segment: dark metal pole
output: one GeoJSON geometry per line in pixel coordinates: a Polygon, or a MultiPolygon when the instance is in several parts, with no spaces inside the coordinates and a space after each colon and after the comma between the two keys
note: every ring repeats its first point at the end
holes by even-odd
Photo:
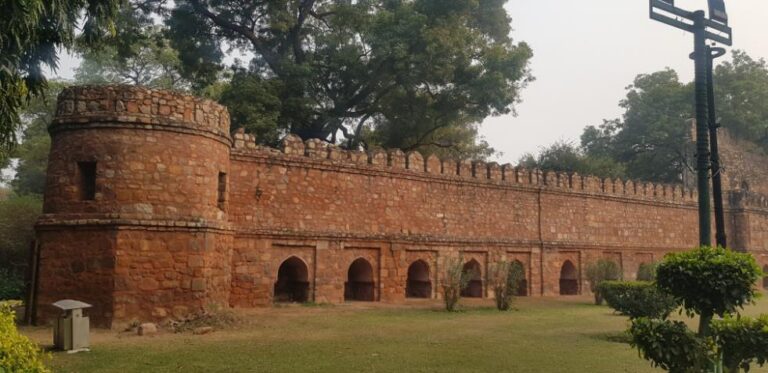
{"type": "Polygon", "coordinates": [[[707,46],[707,54],[708,58],[707,69],[707,84],[709,127],[711,158],[712,172],[712,180],[716,234],[716,244],[721,247],[726,247],[727,243],[727,238],[725,228],[721,174],[719,158],[717,130],[719,126],[717,122],[714,91],[713,70],[714,60],[722,55],[726,52],[721,48],[714,48],[707,46]]]}
{"type": "Polygon", "coordinates": [[[711,228],[709,174],[709,148],[707,94],[707,61],[709,57],[707,53],[705,15],[705,11],[697,11],[693,13],[694,19],[694,50],[695,72],[696,124],[697,177],[699,213],[700,246],[711,246],[711,228]]]}

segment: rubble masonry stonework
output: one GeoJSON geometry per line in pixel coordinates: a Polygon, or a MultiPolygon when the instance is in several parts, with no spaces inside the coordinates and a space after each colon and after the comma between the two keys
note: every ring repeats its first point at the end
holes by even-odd
{"type": "MultiPolygon", "coordinates": [[[[503,260],[522,262],[526,272],[525,294],[536,296],[589,292],[584,273],[587,264],[606,257],[620,264],[626,279],[634,279],[639,265],[660,260],[666,252],[690,249],[698,244],[696,192],[683,187],[523,169],[494,163],[446,160],[393,150],[346,151],[319,141],[286,136],[280,150],[257,146],[254,136],[240,132],[230,134],[228,110],[216,103],[176,93],[121,86],[67,88],[59,97],[57,115],[50,128],[52,141],[43,215],[37,225],[39,264],[36,297],[36,315],[41,323],[53,315],[48,304],[67,297],[94,304],[89,316],[98,326],[115,327],[135,320],[160,321],[214,306],[253,307],[289,300],[339,303],[352,298],[394,303],[406,301],[406,295],[437,298],[446,261],[459,258],[480,268],[475,296],[493,296],[487,284],[489,267],[503,260]],[[84,180],[88,164],[95,168],[95,180],[84,180]],[[88,181],[95,185],[91,195],[86,190],[88,181]]],[[[728,188],[726,217],[730,247],[753,253],[762,267],[768,265],[768,207],[767,160],[754,152],[741,152],[738,142],[727,137],[722,150],[728,188]]]]}

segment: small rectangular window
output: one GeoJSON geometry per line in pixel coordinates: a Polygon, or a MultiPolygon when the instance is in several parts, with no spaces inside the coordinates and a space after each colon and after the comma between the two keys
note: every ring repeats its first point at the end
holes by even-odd
{"type": "Polygon", "coordinates": [[[217,198],[218,205],[218,209],[225,210],[226,195],[227,183],[226,179],[227,174],[219,171],[218,180],[218,200],[217,198]]]}
{"type": "Polygon", "coordinates": [[[96,191],[96,162],[78,162],[79,183],[80,200],[94,200],[96,191]]]}

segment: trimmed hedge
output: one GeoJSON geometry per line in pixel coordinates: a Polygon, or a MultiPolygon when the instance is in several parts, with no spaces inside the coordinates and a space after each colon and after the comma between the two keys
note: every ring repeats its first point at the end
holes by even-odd
{"type": "Polygon", "coordinates": [[[740,368],[749,373],[751,363],[763,366],[768,360],[768,315],[762,315],[758,318],[740,317],[727,317],[722,320],[715,320],[712,324],[712,329],[723,355],[723,363],[731,371],[736,371],[740,368]]]}
{"type": "Polygon", "coordinates": [[[669,314],[676,309],[679,305],[675,298],[660,291],[653,282],[635,281],[605,281],[600,284],[600,291],[608,305],[620,313],[634,319],[641,317],[645,317],[661,319],[666,319],[669,314]]]}

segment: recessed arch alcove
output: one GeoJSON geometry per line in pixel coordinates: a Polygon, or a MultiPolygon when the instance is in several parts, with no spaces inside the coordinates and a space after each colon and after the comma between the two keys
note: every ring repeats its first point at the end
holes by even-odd
{"type": "Polygon", "coordinates": [[[474,259],[472,259],[465,263],[462,269],[463,275],[470,277],[465,287],[461,291],[461,297],[482,298],[483,294],[483,287],[481,265],[474,259]]]}
{"type": "Polygon", "coordinates": [[[513,260],[513,264],[519,265],[520,269],[521,267],[523,271],[523,277],[520,282],[517,290],[516,293],[517,296],[528,296],[528,286],[527,275],[525,271],[525,267],[522,262],[518,260],[513,260]]]}
{"type": "Polygon", "coordinates": [[[293,256],[283,261],[278,270],[277,279],[274,286],[274,302],[307,302],[309,299],[309,289],[308,268],[304,261],[295,256],[293,256]]]}
{"type": "Polygon", "coordinates": [[[347,281],[345,284],[345,300],[360,301],[375,301],[375,285],[373,269],[370,263],[365,258],[358,258],[350,264],[347,275],[347,281]]]}
{"type": "Polygon", "coordinates": [[[566,260],[561,267],[559,284],[560,286],[560,295],[577,295],[579,291],[578,280],[578,272],[574,264],[570,260],[566,260]]]}
{"type": "Polygon", "coordinates": [[[429,266],[424,260],[415,260],[408,268],[406,288],[406,297],[411,298],[430,298],[432,294],[432,286],[430,278],[430,271],[429,266]]]}

